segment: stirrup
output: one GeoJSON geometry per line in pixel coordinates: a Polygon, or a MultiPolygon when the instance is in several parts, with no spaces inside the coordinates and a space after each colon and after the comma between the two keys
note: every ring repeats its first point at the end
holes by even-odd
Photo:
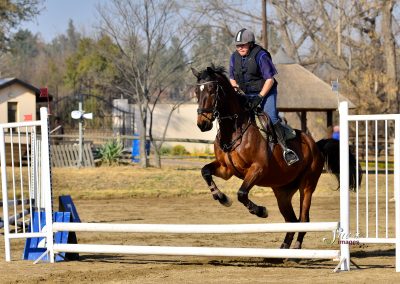
{"type": "Polygon", "coordinates": [[[289,166],[299,161],[299,159],[296,153],[292,150],[288,148],[286,148],[283,152],[283,157],[285,161],[289,166]],[[289,159],[288,155],[292,157],[289,159]]]}

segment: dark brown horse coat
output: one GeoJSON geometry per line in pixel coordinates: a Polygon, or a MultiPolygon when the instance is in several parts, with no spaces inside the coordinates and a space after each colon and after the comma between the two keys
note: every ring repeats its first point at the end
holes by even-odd
{"type": "MultiPolygon", "coordinates": [[[[310,222],[309,213],[312,196],[325,164],[338,178],[339,170],[339,142],[332,139],[322,140],[317,143],[308,135],[296,129],[296,138],[288,142],[289,147],[296,152],[300,160],[289,167],[283,159],[281,147],[277,145],[270,147],[269,143],[263,138],[254,120],[254,113],[245,108],[245,98],[239,95],[232,87],[222,68],[211,66],[200,72],[191,69],[197,80],[197,85],[195,91],[199,106],[197,124],[201,131],[207,131],[212,128],[214,119],[218,119],[219,131],[214,144],[215,160],[202,168],[202,175],[210,189],[215,199],[225,206],[231,206],[231,200],[219,190],[212,178],[213,175],[227,180],[234,175],[244,180],[238,192],[238,200],[245,205],[251,213],[264,218],[268,216],[267,209],[252,202],[248,197],[249,192],[254,185],[271,187],[276,197],[280,211],[286,222],[310,222]],[[292,197],[298,189],[300,193],[300,213],[298,219],[294,212],[292,204],[292,197]],[[329,155],[330,159],[326,159],[329,155]]],[[[295,233],[287,233],[281,247],[289,249],[295,233]]],[[[355,165],[350,158],[351,163],[350,186],[355,187],[355,165]]],[[[305,233],[300,232],[294,248],[301,248],[305,233]]],[[[272,138],[274,133],[269,133],[272,138]]]]}

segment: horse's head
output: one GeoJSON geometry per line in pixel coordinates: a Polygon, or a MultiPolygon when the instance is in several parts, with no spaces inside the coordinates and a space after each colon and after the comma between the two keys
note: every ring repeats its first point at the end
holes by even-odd
{"type": "Polygon", "coordinates": [[[218,82],[218,76],[214,68],[208,67],[204,70],[199,72],[192,68],[192,72],[197,79],[197,83],[196,85],[195,92],[198,102],[198,107],[197,111],[198,115],[197,120],[197,124],[201,131],[203,132],[211,130],[213,126],[213,121],[215,120],[217,113],[217,109],[218,97],[220,89],[221,88],[218,82]]]}

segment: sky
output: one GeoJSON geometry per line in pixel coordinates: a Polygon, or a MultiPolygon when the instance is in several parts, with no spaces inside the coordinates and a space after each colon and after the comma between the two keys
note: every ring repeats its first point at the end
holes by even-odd
{"type": "Polygon", "coordinates": [[[67,30],[69,19],[72,19],[75,27],[79,32],[83,32],[88,35],[91,33],[96,22],[96,5],[99,3],[104,3],[108,0],[44,0],[43,9],[37,17],[30,22],[23,23],[20,27],[21,28],[30,30],[33,34],[40,33],[45,42],[49,42],[58,35],[63,34],[67,30]]]}

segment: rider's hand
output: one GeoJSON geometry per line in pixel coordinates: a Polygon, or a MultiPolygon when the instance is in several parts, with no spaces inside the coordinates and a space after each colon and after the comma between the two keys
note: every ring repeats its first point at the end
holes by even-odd
{"type": "Polygon", "coordinates": [[[245,93],[241,90],[239,86],[235,86],[233,87],[235,91],[235,92],[239,94],[240,95],[246,96],[245,95],[245,93]]]}
{"type": "Polygon", "coordinates": [[[252,98],[248,103],[248,105],[249,109],[253,110],[254,109],[258,106],[259,106],[262,101],[265,98],[259,94],[258,95],[252,98]]]}

